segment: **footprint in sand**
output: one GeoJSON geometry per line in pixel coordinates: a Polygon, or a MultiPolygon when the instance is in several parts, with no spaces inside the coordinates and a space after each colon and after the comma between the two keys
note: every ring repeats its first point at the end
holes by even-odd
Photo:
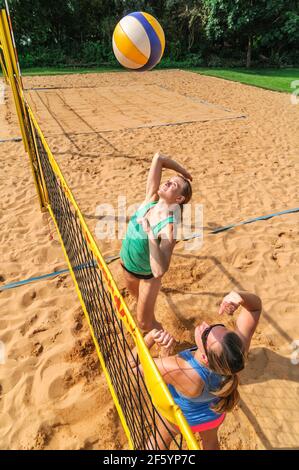
{"type": "Polygon", "coordinates": [[[93,450],[95,445],[99,442],[99,438],[95,437],[93,438],[88,438],[84,440],[84,443],[81,449],[79,450],[93,450]]]}
{"type": "Polygon", "coordinates": [[[71,330],[72,334],[75,336],[79,334],[82,329],[83,325],[82,320],[81,318],[77,318],[76,317],[75,322],[71,330]]]}
{"type": "Polygon", "coordinates": [[[43,352],[43,348],[44,349],[42,344],[38,342],[36,342],[33,346],[32,350],[31,351],[31,355],[37,357],[43,352]]]}
{"type": "MultiPolygon", "coordinates": [[[[20,333],[24,336],[25,334],[29,329],[36,321],[38,317],[37,318],[37,314],[36,314],[33,316],[28,320],[24,323],[20,329],[20,333]]],[[[22,300],[21,305],[23,305],[23,301],[22,300]]],[[[26,294],[22,297],[26,296],[26,294]]]]}
{"type": "Polygon", "coordinates": [[[31,290],[27,292],[23,295],[21,302],[21,305],[26,308],[27,307],[29,307],[33,302],[37,295],[36,291],[35,290],[31,290]]]}
{"type": "Polygon", "coordinates": [[[66,382],[62,376],[60,376],[55,379],[52,382],[49,386],[48,391],[48,396],[50,400],[56,400],[62,397],[66,392],[67,391],[66,382]]]}

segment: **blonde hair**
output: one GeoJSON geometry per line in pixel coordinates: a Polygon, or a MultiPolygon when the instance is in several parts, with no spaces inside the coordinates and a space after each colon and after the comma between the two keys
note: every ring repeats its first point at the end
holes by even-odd
{"type": "Polygon", "coordinates": [[[210,369],[224,377],[219,389],[211,392],[214,395],[220,399],[212,408],[215,412],[220,413],[232,410],[240,400],[240,396],[238,390],[239,380],[238,373],[245,367],[245,354],[243,342],[237,334],[233,332],[228,332],[223,338],[222,343],[222,350],[220,354],[215,352],[212,350],[208,350],[207,356],[210,369]]]}

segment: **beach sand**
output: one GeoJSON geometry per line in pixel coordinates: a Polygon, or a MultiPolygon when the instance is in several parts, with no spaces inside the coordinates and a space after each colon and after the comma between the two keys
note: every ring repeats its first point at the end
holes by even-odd
{"type": "MultiPolygon", "coordinates": [[[[290,95],[270,91],[183,71],[173,70],[140,74],[116,73],[24,78],[26,94],[59,164],[93,234],[99,221],[95,211],[98,204],[109,203],[117,209],[118,196],[126,196],[128,206],[143,199],[148,168],[153,154],[158,150],[173,157],[187,167],[193,176],[193,203],[203,204],[204,236],[203,247],[188,251],[189,243],[178,242],[157,303],[157,317],[176,338],[181,348],[193,344],[192,329],[201,321],[218,321],[217,309],[223,295],[233,289],[254,291],[262,297],[264,309],[261,320],[253,339],[246,370],[241,375],[241,402],[235,411],[229,414],[220,429],[220,442],[223,449],[299,448],[299,366],[291,363],[291,343],[299,338],[298,306],[299,258],[298,242],[299,214],[295,213],[257,222],[217,234],[209,233],[213,228],[299,206],[298,190],[299,106],[291,103],[290,95]]],[[[0,339],[5,346],[5,361],[0,366],[0,449],[127,449],[128,445],[102,371],[70,275],[64,274],[51,279],[0,292],[0,339]]],[[[21,142],[0,142],[0,190],[1,252],[0,285],[65,268],[66,264],[51,217],[40,210],[28,158],[21,142]]],[[[4,104],[0,104],[0,139],[21,137],[10,90],[6,87],[4,104]]],[[[133,313],[135,304],[125,291],[118,260],[109,266],[133,313]]],[[[120,240],[96,240],[104,256],[118,254],[120,240]]],[[[232,319],[225,318],[226,325],[233,326],[232,319]]]]}

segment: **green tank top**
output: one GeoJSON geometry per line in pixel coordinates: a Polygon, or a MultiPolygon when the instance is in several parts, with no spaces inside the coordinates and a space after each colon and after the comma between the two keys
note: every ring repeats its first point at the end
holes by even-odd
{"type": "MultiPolygon", "coordinates": [[[[145,216],[150,208],[157,204],[157,201],[148,203],[138,209],[132,217],[129,223],[126,235],[122,243],[122,246],[120,254],[121,259],[126,269],[137,274],[148,275],[152,274],[150,263],[150,255],[148,237],[147,233],[143,229],[142,225],[137,222],[137,220],[145,216]]],[[[174,216],[170,216],[159,222],[153,227],[151,227],[156,238],[160,231],[168,224],[174,222],[174,216]]]]}

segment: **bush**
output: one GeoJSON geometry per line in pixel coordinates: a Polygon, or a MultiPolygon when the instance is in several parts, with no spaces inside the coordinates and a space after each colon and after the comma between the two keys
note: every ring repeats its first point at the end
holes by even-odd
{"type": "Polygon", "coordinates": [[[223,65],[223,59],[221,59],[218,55],[212,54],[208,57],[207,62],[208,67],[222,67],[223,65]]]}
{"type": "Polygon", "coordinates": [[[170,57],[164,57],[161,61],[159,68],[189,68],[203,66],[205,65],[204,59],[202,58],[201,54],[194,54],[192,53],[178,60],[174,60],[170,57]]]}
{"type": "MultiPolygon", "coordinates": [[[[73,42],[70,48],[68,43],[63,47],[58,47],[34,46],[20,48],[19,56],[21,67],[28,68],[34,67],[63,66],[68,66],[85,67],[106,65],[115,67],[119,65],[115,57],[111,46],[98,41],[89,41],[82,44],[73,42]]],[[[198,52],[187,53],[179,43],[172,43],[168,47],[162,60],[158,67],[161,68],[190,68],[207,66],[213,68],[223,67],[228,68],[237,68],[244,67],[246,62],[246,54],[243,50],[236,53],[233,49],[229,50],[221,47],[198,52]]],[[[292,50],[279,53],[275,52],[265,61],[265,56],[254,54],[252,61],[252,67],[277,67],[294,66],[299,63],[298,52],[292,50]]]]}
{"type": "Polygon", "coordinates": [[[88,41],[84,44],[83,45],[81,51],[80,56],[84,63],[95,63],[97,64],[104,61],[103,53],[103,48],[101,43],[88,41]]]}
{"type": "Polygon", "coordinates": [[[181,42],[177,40],[178,41],[167,43],[166,44],[166,50],[165,52],[168,59],[172,61],[176,61],[182,59],[183,53],[182,46],[181,42]]]}
{"type": "Polygon", "coordinates": [[[35,48],[33,52],[25,49],[25,50],[21,52],[19,57],[21,66],[25,68],[36,67],[51,66],[55,66],[63,64],[66,62],[66,56],[63,50],[59,49],[52,49],[45,47],[35,48]]]}
{"type": "Polygon", "coordinates": [[[298,53],[293,52],[293,53],[288,52],[284,52],[280,54],[278,53],[273,53],[270,58],[270,61],[271,65],[278,67],[283,67],[295,65],[298,65],[299,62],[298,53]]]}

